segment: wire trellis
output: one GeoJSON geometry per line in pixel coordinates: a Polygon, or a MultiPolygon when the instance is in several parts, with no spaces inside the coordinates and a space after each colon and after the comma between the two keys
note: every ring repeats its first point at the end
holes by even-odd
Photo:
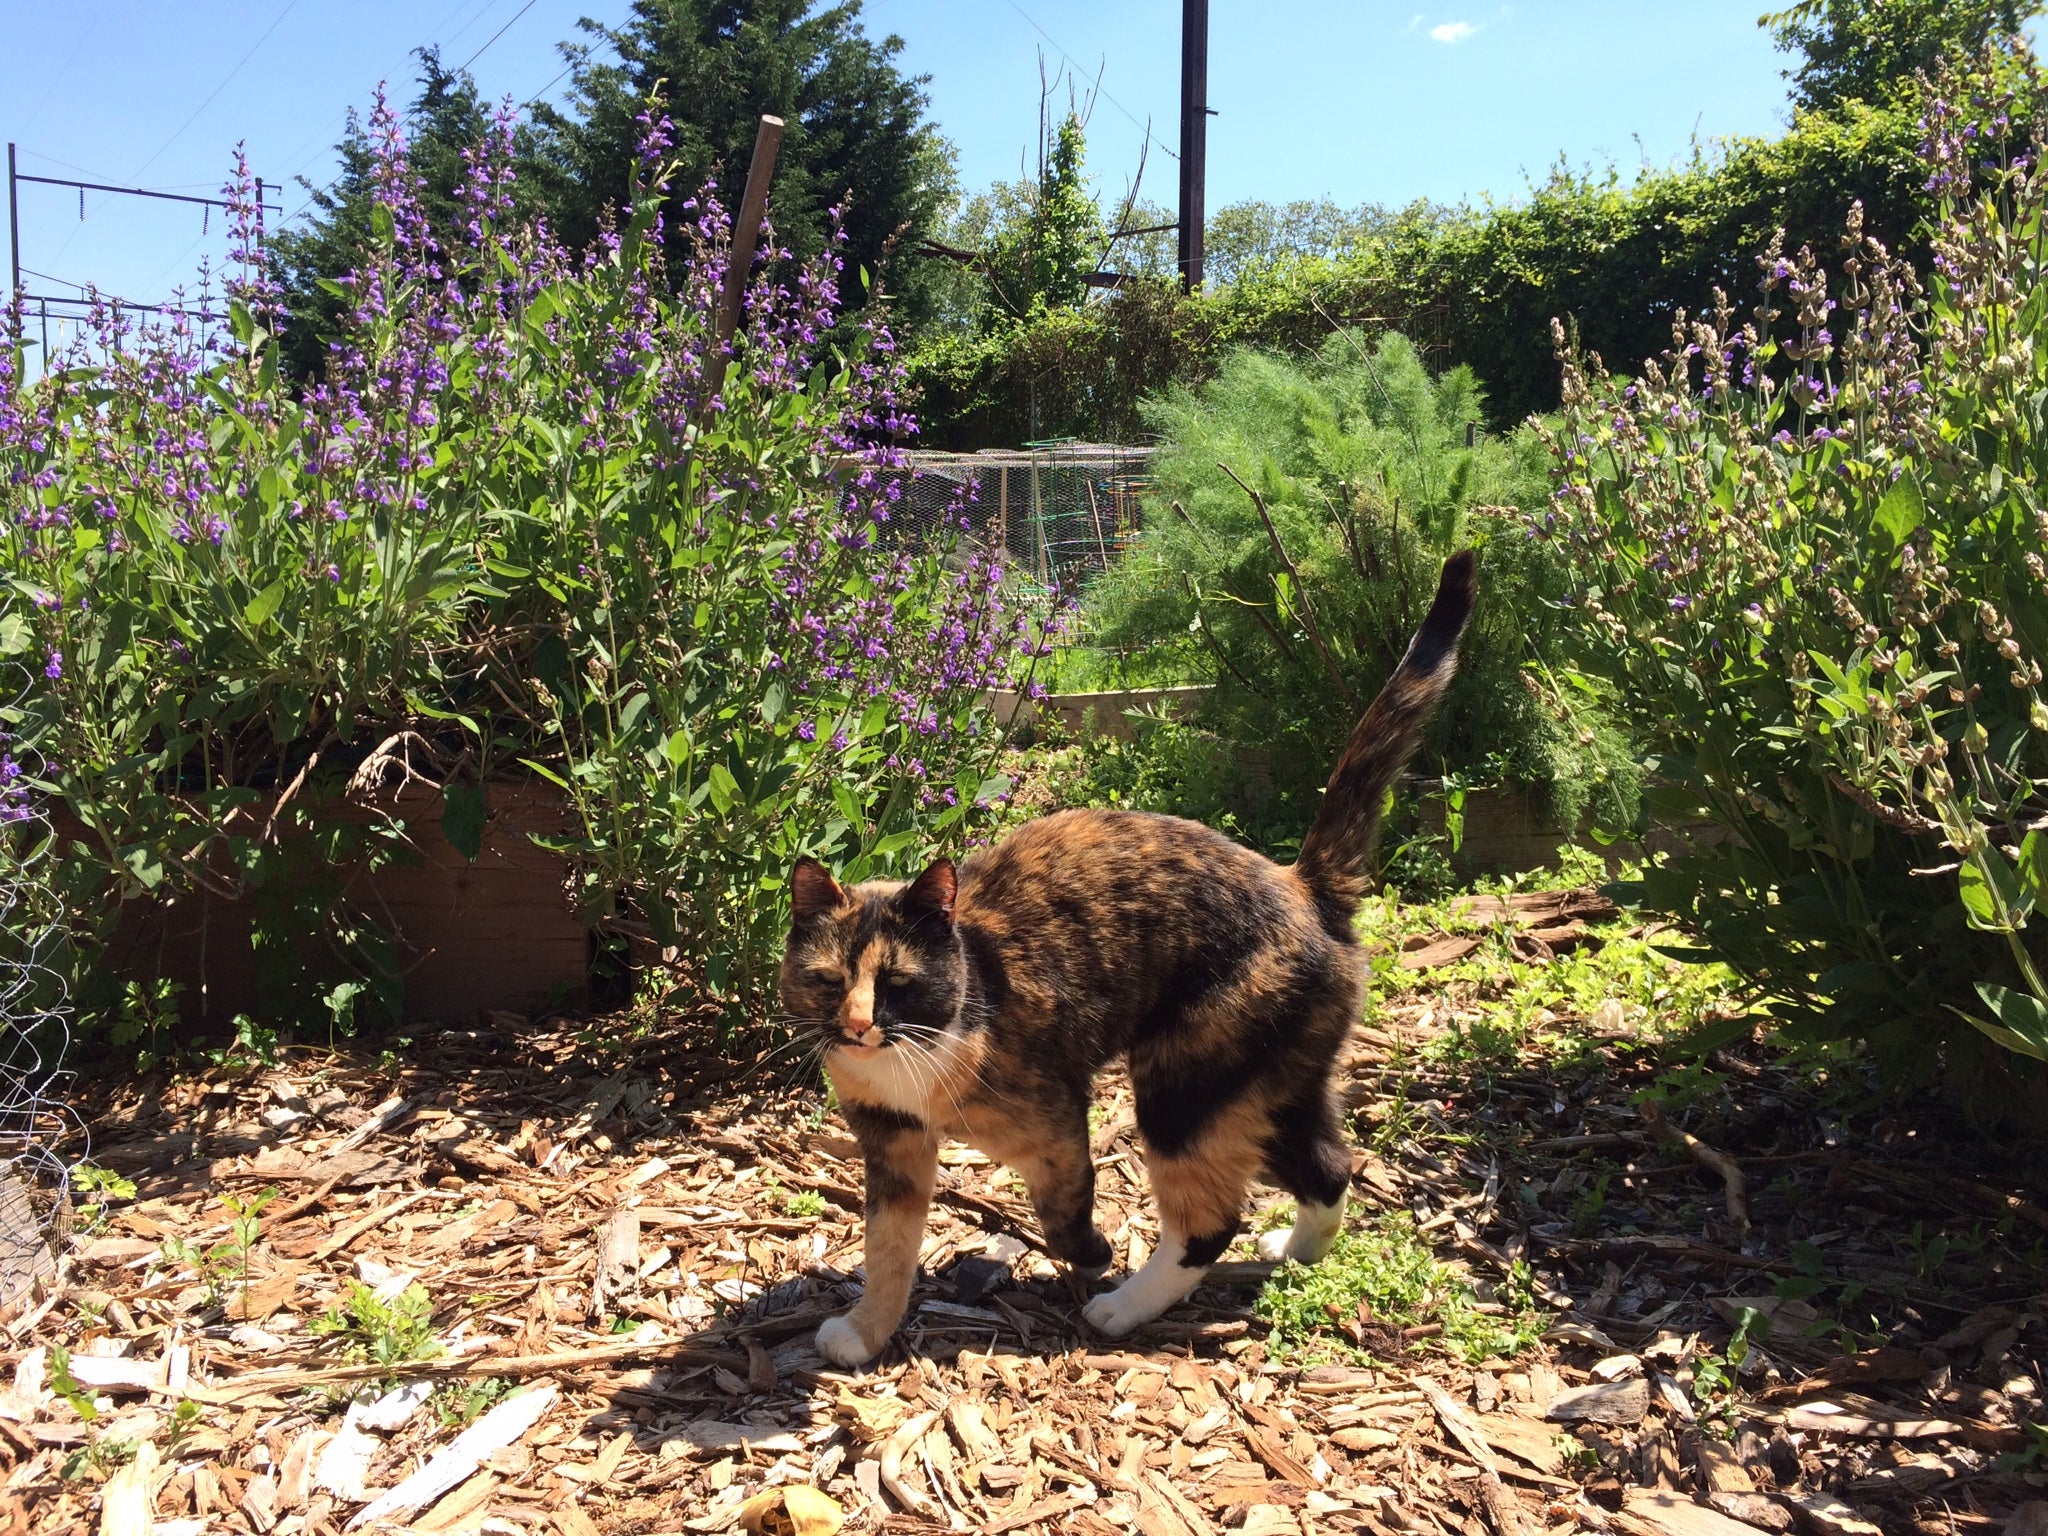
{"type": "Polygon", "coordinates": [[[61,933],[58,906],[45,874],[53,843],[47,818],[27,787],[40,773],[34,758],[17,759],[6,735],[0,732],[0,1317],[18,1310],[54,1284],[59,1249],[70,1235],[70,1170],[56,1149],[71,1133],[83,1129],[63,1097],[70,1040],[69,1013],[62,976],[46,962],[61,933]]]}
{"type": "Polygon", "coordinates": [[[1150,448],[1063,440],[971,453],[914,450],[908,455],[915,476],[906,483],[896,517],[913,534],[936,535],[950,519],[955,528],[965,517],[969,537],[983,550],[998,552],[1020,576],[1039,585],[1073,592],[1114,562],[1141,525],[1140,498],[1149,485],[1150,448]]]}

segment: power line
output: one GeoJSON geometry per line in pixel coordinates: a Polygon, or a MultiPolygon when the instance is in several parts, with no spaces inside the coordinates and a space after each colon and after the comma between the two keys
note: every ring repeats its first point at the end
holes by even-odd
{"type": "MultiPolygon", "coordinates": [[[[533,6],[536,0],[527,0],[526,4],[464,62],[455,72],[463,73],[515,23],[533,6]]],[[[321,195],[332,190],[343,177],[339,173],[314,192],[282,222],[289,223],[301,215],[316,202],[321,195]]],[[[574,68],[573,60],[528,100],[529,105],[547,92],[574,68]]]]}
{"type": "Polygon", "coordinates": [[[49,76],[43,93],[22,124],[21,131],[25,133],[32,127],[76,57],[105,14],[104,2],[92,15],[64,59],[49,76]]]}
{"type": "Polygon", "coordinates": [[[458,73],[468,70],[470,66],[532,8],[537,0],[526,0],[526,4],[503,25],[458,68],[458,73]]]}
{"type": "MultiPolygon", "coordinates": [[[[279,159],[283,162],[298,161],[285,172],[284,180],[288,181],[299,174],[331,146],[330,135],[346,121],[350,108],[344,108],[342,113],[328,120],[325,124],[279,159]],[[299,160],[300,152],[311,147],[311,152],[299,160]]],[[[429,31],[429,41],[458,14],[476,4],[479,0],[458,0],[457,4],[429,31]]],[[[458,36],[498,0],[483,0],[481,9],[450,36],[458,36]]],[[[430,43],[422,43],[406,54],[406,58],[430,43]]],[[[402,68],[404,61],[402,57],[396,66],[402,68]]]]}
{"type": "Polygon", "coordinates": [[[298,0],[288,0],[283,8],[270,25],[200,105],[171,136],[132,174],[137,177],[166,152],[203,113],[240,72],[297,5],[298,0]]]}
{"type": "MultiPolygon", "coordinates": [[[[1180,159],[1179,155],[1154,136],[1148,123],[1140,121],[1132,112],[1097,83],[1094,91],[1109,101],[1143,134],[1147,141],[1175,160],[1180,159]]],[[[1085,76],[1086,71],[1049,33],[1014,0],[1005,1],[1077,72],[1085,76]]]]}

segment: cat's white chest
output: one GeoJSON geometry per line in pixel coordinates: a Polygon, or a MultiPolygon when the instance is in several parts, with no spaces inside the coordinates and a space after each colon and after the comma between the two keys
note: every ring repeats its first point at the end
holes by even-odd
{"type": "Polygon", "coordinates": [[[936,1131],[956,1133],[962,1128],[956,1102],[960,1092],[956,1083],[964,1063],[958,1059],[958,1049],[950,1040],[933,1051],[904,1043],[883,1048],[870,1054],[835,1048],[825,1055],[825,1069],[839,1100],[892,1110],[913,1117],[936,1131]]]}

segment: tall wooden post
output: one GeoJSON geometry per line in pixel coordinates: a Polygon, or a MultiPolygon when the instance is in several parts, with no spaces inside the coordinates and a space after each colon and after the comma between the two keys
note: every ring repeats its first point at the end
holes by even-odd
{"type": "Polygon", "coordinates": [[[739,213],[733,227],[729,258],[716,325],[715,342],[706,373],[709,393],[716,394],[721,389],[727,361],[726,345],[735,336],[745,291],[766,210],[769,187],[785,126],[782,118],[764,114],[760,120],[739,213]]]}
{"type": "Polygon", "coordinates": [[[1196,292],[1203,284],[1203,233],[1205,222],[1205,177],[1209,0],[1183,0],[1178,261],[1184,292],[1196,292]]]}

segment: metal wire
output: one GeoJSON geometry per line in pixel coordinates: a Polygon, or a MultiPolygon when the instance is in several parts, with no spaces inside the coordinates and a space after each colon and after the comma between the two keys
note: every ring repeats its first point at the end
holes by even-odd
{"type": "MultiPolygon", "coordinates": [[[[62,1096],[69,1076],[63,1069],[70,1045],[69,1010],[62,976],[46,961],[61,937],[60,907],[48,882],[47,867],[54,844],[47,818],[25,784],[40,777],[41,765],[32,755],[16,759],[10,741],[0,734],[0,1317],[18,1310],[53,1285],[57,1254],[70,1232],[70,1170],[55,1148],[83,1127],[62,1096]]],[[[19,704],[26,690],[18,685],[13,702],[19,704]]]]}
{"type": "Polygon", "coordinates": [[[1072,593],[1113,563],[1140,526],[1140,497],[1148,485],[1149,447],[1061,441],[1027,445],[1020,450],[986,450],[969,454],[914,449],[909,455],[915,475],[905,485],[896,519],[918,535],[937,538],[950,515],[956,528],[964,517],[968,536],[980,549],[998,553],[1022,578],[1072,593]]]}

